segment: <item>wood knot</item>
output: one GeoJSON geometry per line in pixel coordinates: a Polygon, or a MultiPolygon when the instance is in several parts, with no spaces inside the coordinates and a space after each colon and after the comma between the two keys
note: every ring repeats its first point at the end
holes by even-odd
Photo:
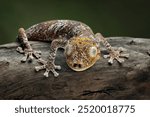
{"type": "Polygon", "coordinates": [[[150,51],[149,49],[146,53],[150,56],[150,51]]]}
{"type": "Polygon", "coordinates": [[[131,40],[128,44],[132,45],[136,45],[137,43],[133,40],[131,40]]]}

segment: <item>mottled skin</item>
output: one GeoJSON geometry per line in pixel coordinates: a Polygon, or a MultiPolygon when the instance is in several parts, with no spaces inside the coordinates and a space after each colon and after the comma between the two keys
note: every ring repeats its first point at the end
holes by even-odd
{"type": "Polygon", "coordinates": [[[69,67],[75,71],[82,71],[87,69],[94,65],[96,61],[100,58],[100,48],[99,46],[101,41],[104,44],[107,49],[109,53],[109,55],[105,55],[104,57],[106,58],[110,58],[108,62],[112,64],[114,59],[121,63],[124,61],[123,57],[128,57],[128,54],[122,54],[122,49],[114,50],[111,46],[107,41],[100,33],[94,34],[90,27],[83,23],[77,21],[67,20],[53,20],[51,21],[44,22],[34,25],[25,31],[23,28],[19,28],[18,35],[18,43],[19,41],[21,47],[17,47],[17,51],[24,54],[25,56],[23,57],[22,62],[26,62],[27,58],[31,62],[34,57],[40,60],[38,61],[44,65],[40,66],[35,66],[36,71],[43,70],[41,69],[46,69],[46,71],[44,74],[44,76],[48,77],[49,72],[51,71],[54,75],[56,78],[59,74],[54,70],[57,69],[61,69],[61,67],[54,64],[55,60],[56,54],[58,48],[62,48],[65,50],[64,54],[65,52],[66,61],[69,67]],[[38,41],[44,41],[51,42],[50,49],[50,53],[47,61],[44,60],[40,58],[40,52],[34,51],[30,45],[29,41],[27,40],[38,41]]]}

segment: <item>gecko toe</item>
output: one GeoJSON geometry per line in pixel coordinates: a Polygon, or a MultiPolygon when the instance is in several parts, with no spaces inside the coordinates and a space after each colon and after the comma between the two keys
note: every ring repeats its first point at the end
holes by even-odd
{"type": "Polygon", "coordinates": [[[110,59],[108,61],[109,64],[113,64],[113,62],[114,58],[112,57],[110,57],[110,59]]]}
{"type": "Polygon", "coordinates": [[[32,53],[27,53],[29,54],[28,61],[31,62],[32,62],[34,58],[32,53]]]}
{"type": "Polygon", "coordinates": [[[28,55],[26,53],[23,58],[22,56],[21,62],[24,63],[27,61],[28,55]]]}
{"type": "Polygon", "coordinates": [[[59,76],[59,73],[55,73],[54,76],[57,77],[59,76]]]}
{"type": "Polygon", "coordinates": [[[54,77],[58,77],[59,75],[60,74],[56,72],[55,69],[51,69],[51,71],[54,75],[54,77]]]}
{"type": "Polygon", "coordinates": [[[124,61],[124,59],[122,58],[117,57],[116,59],[119,63],[123,63],[124,61]]]}
{"type": "Polygon", "coordinates": [[[40,66],[35,66],[35,70],[38,71],[45,69],[47,67],[44,65],[40,66]]]}
{"type": "Polygon", "coordinates": [[[61,70],[61,66],[57,65],[55,65],[55,69],[60,70],[61,70]]]}
{"type": "Polygon", "coordinates": [[[103,55],[104,58],[110,58],[110,55],[103,55]]]}
{"type": "Polygon", "coordinates": [[[46,61],[41,58],[39,58],[37,62],[43,64],[44,65],[48,62],[46,61]]]}
{"type": "Polygon", "coordinates": [[[33,54],[34,57],[38,59],[41,57],[41,51],[34,51],[33,54]]]}
{"type": "Polygon", "coordinates": [[[44,74],[45,77],[48,77],[49,75],[49,70],[47,68],[44,74]]]}
{"type": "Polygon", "coordinates": [[[24,52],[22,48],[21,47],[17,47],[16,51],[22,54],[24,54],[24,52]]]}
{"type": "Polygon", "coordinates": [[[120,54],[120,57],[129,58],[129,54],[120,54]]]}

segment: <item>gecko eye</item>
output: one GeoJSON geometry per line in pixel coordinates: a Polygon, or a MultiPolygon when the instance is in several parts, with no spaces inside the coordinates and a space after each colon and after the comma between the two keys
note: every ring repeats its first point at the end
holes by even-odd
{"type": "Polygon", "coordinates": [[[73,46],[72,45],[68,45],[65,50],[66,55],[70,55],[71,54],[73,50],[73,46]]]}
{"type": "Polygon", "coordinates": [[[95,57],[97,54],[97,48],[95,47],[90,47],[89,52],[90,57],[95,57]]]}

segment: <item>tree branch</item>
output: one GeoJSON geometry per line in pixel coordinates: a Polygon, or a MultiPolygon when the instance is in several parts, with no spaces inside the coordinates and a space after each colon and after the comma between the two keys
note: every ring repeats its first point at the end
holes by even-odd
{"type": "MultiPolygon", "coordinates": [[[[101,58],[94,66],[87,70],[82,72],[75,72],[70,69],[66,64],[64,55],[62,50],[58,51],[56,59],[56,64],[61,65],[62,69],[63,70],[57,71],[61,74],[58,78],[54,78],[52,73],[48,78],[44,78],[43,73],[45,71],[35,72],[34,66],[38,66],[37,60],[34,60],[33,63],[21,63],[20,61],[23,56],[16,52],[17,44],[13,43],[2,45],[0,45],[0,99],[150,99],[150,40],[148,39],[133,38],[127,37],[111,37],[107,39],[113,47],[121,47],[125,48],[130,55],[129,59],[125,60],[125,62],[120,66],[116,61],[112,66],[108,65],[107,59],[101,58]]],[[[46,60],[48,56],[49,50],[49,43],[37,42],[31,42],[34,50],[40,50],[42,53],[42,58],[46,60]]],[[[103,55],[108,52],[102,46],[101,50],[103,55]]]]}

